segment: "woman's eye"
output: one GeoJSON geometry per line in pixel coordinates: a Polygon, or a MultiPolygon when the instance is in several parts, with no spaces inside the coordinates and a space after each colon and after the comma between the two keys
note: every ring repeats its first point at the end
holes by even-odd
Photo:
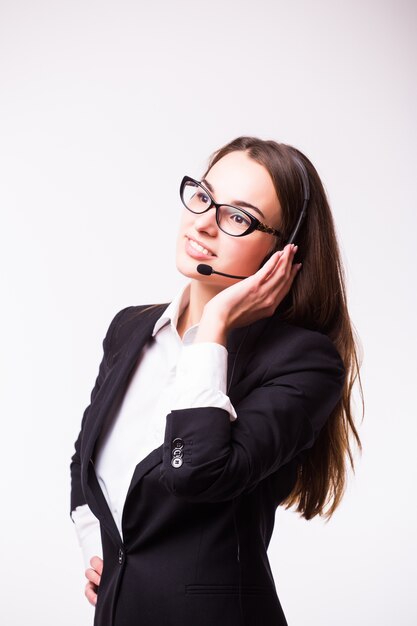
{"type": "Polygon", "coordinates": [[[248,226],[250,225],[250,221],[241,214],[240,214],[237,213],[230,216],[231,218],[236,224],[241,225],[243,224],[248,226]]]}
{"type": "Polygon", "coordinates": [[[204,204],[206,204],[210,202],[210,200],[207,195],[201,192],[197,194],[197,196],[198,200],[204,204]]]}

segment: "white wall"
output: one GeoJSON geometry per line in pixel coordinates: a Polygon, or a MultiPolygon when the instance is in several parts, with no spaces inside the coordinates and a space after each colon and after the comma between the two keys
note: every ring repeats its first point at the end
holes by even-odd
{"type": "Polygon", "coordinates": [[[2,510],[1,533],[1,623],[10,626],[31,624],[68,626],[92,624],[93,610],[83,596],[83,566],[69,512],[69,459],[100,359],[102,338],[114,313],[126,305],[169,301],[185,278],[174,268],[175,235],[180,209],[178,185],[183,174],[200,175],[211,151],[238,135],[251,134],[296,145],[312,160],[322,177],[331,200],[345,264],[351,316],[361,338],[365,354],[362,370],[366,415],[360,433],[365,449],[342,505],[328,525],[317,519],[307,524],[289,511],[278,510],[270,557],[281,600],[291,626],[370,626],[415,625],[417,613],[411,587],[416,578],[416,408],[415,258],[416,218],[416,82],[412,80],[416,61],[416,5],[410,0],[233,1],[117,2],[102,1],[1,0],[0,5],[0,70],[1,340],[2,436],[0,440],[2,510]]]}

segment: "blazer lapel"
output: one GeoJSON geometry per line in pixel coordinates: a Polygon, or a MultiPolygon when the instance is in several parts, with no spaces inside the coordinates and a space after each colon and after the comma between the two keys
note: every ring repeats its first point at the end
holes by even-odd
{"type": "Polygon", "coordinates": [[[84,427],[84,435],[81,448],[81,478],[83,489],[91,494],[97,506],[96,516],[101,518],[113,536],[116,541],[120,541],[120,536],[112,515],[108,507],[98,482],[92,459],[95,445],[105,421],[112,418],[127,387],[130,376],[145,344],[151,336],[155,322],[165,309],[167,305],[165,304],[151,309],[146,308],[138,313],[138,325],[134,330],[128,342],[122,350],[116,362],[110,369],[105,380],[91,405],[84,427]]]}
{"type": "Polygon", "coordinates": [[[81,453],[83,461],[89,463],[95,444],[99,435],[105,419],[108,419],[117,407],[118,402],[122,397],[127,387],[130,376],[144,346],[151,336],[153,327],[157,318],[161,315],[161,310],[168,305],[161,305],[161,308],[156,308],[142,312],[138,316],[138,325],[133,332],[128,342],[122,350],[115,364],[111,367],[103,384],[90,408],[86,422],[81,453]]]}

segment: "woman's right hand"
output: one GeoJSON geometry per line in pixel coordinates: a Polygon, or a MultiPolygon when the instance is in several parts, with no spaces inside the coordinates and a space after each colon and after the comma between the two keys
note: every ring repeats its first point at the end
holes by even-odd
{"type": "Polygon", "coordinates": [[[85,595],[90,603],[95,607],[97,600],[97,594],[98,588],[100,584],[103,567],[103,560],[97,556],[93,556],[90,560],[91,567],[85,570],[85,575],[88,581],[85,587],[85,595]]]}
{"type": "Polygon", "coordinates": [[[212,297],[204,307],[198,330],[193,341],[212,341],[225,344],[227,333],[233,328],[251,324],[263,318],[272,316],[278,306],[289,291],[301,265],[292,263],[298,247],[288,243],[283,250],[276,251],[264,265],[253,274],[242,280],[227,287],[212,297]]]}

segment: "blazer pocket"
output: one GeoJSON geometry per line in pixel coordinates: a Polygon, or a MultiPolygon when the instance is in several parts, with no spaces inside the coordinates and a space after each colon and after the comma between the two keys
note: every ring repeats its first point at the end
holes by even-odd
{"type": "Polygon", "coordinates": [[[253,585],[219,584],[189,584],[185,586],[185,593],[188,595],[204,595],[208,596],[212,595],[219,596],[236,596],[240,594],[243,595],[268,595],[275,594],[275,588],[263,585],[253,585]]]}

